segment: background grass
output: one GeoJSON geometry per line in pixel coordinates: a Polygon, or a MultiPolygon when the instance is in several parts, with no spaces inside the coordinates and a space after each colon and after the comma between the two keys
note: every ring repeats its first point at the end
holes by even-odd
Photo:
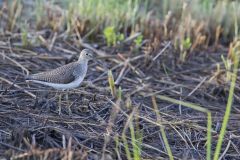
{"type": "MultiPolygon", "coordinates": [[[[51,1],[37,0],[32,2],[11,0],[7,2],[7,8],[8,20],[4,26],[2,27],[8,30],[16,30],[20,28],[19,24],[29,23],[36,21],[32,25],[39,29],[49,27],[57,31],[74,31],[73,27],[78,27],[80,33],[85,34],[91,31],[93,35],[97,33],[102,33],[105,28],[111,26],[115,28],[117,32],[123,33],[125,37],[140,31],[147,37],[162,39],[172,39],[181,46],[185,38],[190,38],[193,47],[201,45],[209,45],[219,41],[223,44],[226,44],[239,37],[239,30],[240,16],[238,11],[240,8],[240,3],[237,1],[231,1],[225,0],[221,1],[209,0],[204,0],[188,1],[182,0],[178,1],[172,0],[167,1],[163,0],[155,0],[151,1],[143,0],[129,0],[125,1],[117,0],[105,0],[93,1],[95,0],[51,1]],[[28,4],[30,7],[22,9],[23,4],[28,4]],[[61,8],[54,7],[53,4],[59,4],[61,8]]],[[[2,12],[2,17],[5,13],[7,12],[2,12]]]]}
{"type": "MultiPolygon", "coordinates": [[[[50,51],[52,47],[41,34],[35,33],[44,30],[48,30],[59,35],[65,40],[70,39],[77,34],[79,38],[85,42],[98,43],[110,47],[118,47],[134,35],[140,33],[134,40],[136,52],[144,44],[146,40],[150,41],[153,48],[166,40],[170,40],[173,44],[174,49],[179,53],[178,60],[184,63],[192,53],[203,49],[229,47],[229,56],[224,63],[227,68],[228,77],[227,81],[231,83],[226,107],[226,110],[218,140],[215,148],[212,143],[212,118],[211,111],[203,107],[183,101],[160,95],[156,95],[156,98],[176,104],[182,105],[207,114],[206,152],[206,158],[210,160],[212,157],[217,160],[220,154],[224,137],[228,123],[228,120],[231,115],[231,109],[234,97],[234,90],[237,78],[238,65],[239,61],[239,48],[240,2],[236,1],[224,0],[220,1],[214,0],[196,0],[192,1],[180,0],[110,0],[77,0],[69,1],[65,0],[57,1],[47,1],[41,0],[31,1],[24,1],[12,0],[5,2],[1,2],[0,20],[0,31],[2,35],[14,35],[21,40],[20,46],[26,48],[33,45],[46,46],[50,51]]],[[[138,111],[133,110],[129,116],[122,135],[116,138],[117,140],[115,149],[117,153],[121,152],[119,148],[119,139],[123,143],[127,159],[141,159],[142,143],[142,134],[138,127],[139,121],[139,116],[138,111]],[[131,135],[127,135],[127,129],[131,135]]],[[[174,159],[164,128],[155,98],[153,98],[153,106],[157,117],[156,126],[159,126],[166,150],[170,159],[174,159]]],[[[114,82],[114,76],[110,70],[108,74],[110,90],[113,98],[117,97],[116,88],[114,82]]],[[[127,106],[131,108],[131,105],[123,104],[127,106]]]]}

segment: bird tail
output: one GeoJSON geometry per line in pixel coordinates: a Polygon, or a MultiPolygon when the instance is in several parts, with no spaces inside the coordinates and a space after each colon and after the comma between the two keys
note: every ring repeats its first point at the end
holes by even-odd
{"type": "Polygon", "coordinates": [[[33,79],[32,75],[27,75],[24,77],[26,81],[30,80],[34,80],[33,79]]]}

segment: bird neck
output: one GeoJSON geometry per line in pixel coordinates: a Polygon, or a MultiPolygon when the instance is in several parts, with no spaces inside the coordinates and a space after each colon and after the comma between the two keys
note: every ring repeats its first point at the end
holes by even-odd
{"type": "Polygon", "coordinates": [[[87,65],[88,61],[88,60],[80,57],[78,60],[78,63],[86,63],[87,65]]]}

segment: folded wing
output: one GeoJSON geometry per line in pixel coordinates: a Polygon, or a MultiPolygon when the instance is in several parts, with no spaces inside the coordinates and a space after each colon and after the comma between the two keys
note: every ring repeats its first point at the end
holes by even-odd
{"type": "Polygon", "coordinates": [[[26,80],[34,80],[46,82],[53,83],[65,84],[70,83],[76,79],[76,76],[72,73],[74,73],[74,70],[79,69],[78,64],[74,62],[60,67],[53,70],[39,73],[31,75],[27,77],[26,76],[26,80]]]}

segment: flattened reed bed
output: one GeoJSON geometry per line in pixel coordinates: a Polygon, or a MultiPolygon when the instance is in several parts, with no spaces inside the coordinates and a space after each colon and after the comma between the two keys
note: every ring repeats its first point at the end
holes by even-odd
{"type": "MultiPolygon", "coordinates": [[[[51,53],[46,47],[19,48],[10,42],[0,43],[0,122],[0,131],[1,135],[0,142],[0,149],[1,157],[20,157],[24,158],[39,157],[45,154],[48,158],[55,157],[90,157],[101,158],[103,151],[103,147],[106,141],[106,134],[110,138],[104,150],[105,156],[115,159],[119,156],[125,158],[124,146],[120,136],[134,107],[137,112],[133,117],[138,117],[138,122],[133,121],[134,127],[138,126],[142,135],[142,149],[141,156],[145,158],[167,158],[167,153],[163,143],[153,107],[151,97],[158,94],[198,104],[211,111],[213,119],[213,147],[214,149],[225,108],[228,92],[229,84],[224,83],[224,77],[213,78],[216,71],[216,64],[223,66],[219,51],[212,53],[196,53],[183,63],[176,61],[174,51],[170,46],[157,58],[153,60],[164,48],[165,42],[159,48],[149,54],[140,50],[137,55],[131,52],[127,45],[120,49],[102,47],[96,50],[108,55],[98,60],[100,62],[91,62],[85,83],[78,88],[69,91],[69,101],[63,98],[61,102],[62,114],[58,115],[58,103],[56,95],[56,90],[36,84],[28,84],[23,80],[26,72],[34,73],[51,69],[76,60],[76,55],[79,50],[73,50],[79,46],[74,40],[68,42],[59,40],[54,43],[51,53]],[[109,119],[111,115],[111,111],[117,103],[116,99],[112,97],[108,84],[107,70],[111,68],[114,79],[118,79],[117,85],[122,87],[122,101],[117,105],[120,109],[113,121],[112,131],[108,133],[109,119]],[[114,149],[116,145],[115,137],[121,139],[118,152],[114,149]]],[[[188,108],[156,99],[161,116],[161,124],[165,126],[166,134],[173,154],[176,159],[195,157],[196,159],[205,157],[206,129],[207,117],[201,113],[188,108]]],[[[223,146],[226,150],[225,158],[239,158],[239,131],[240,126],[239,117],[239,83],[237,83],[233,108],[223,146]]],[[[131,135],[127,129],[127,139],[130,143],[131,135]]]]}

